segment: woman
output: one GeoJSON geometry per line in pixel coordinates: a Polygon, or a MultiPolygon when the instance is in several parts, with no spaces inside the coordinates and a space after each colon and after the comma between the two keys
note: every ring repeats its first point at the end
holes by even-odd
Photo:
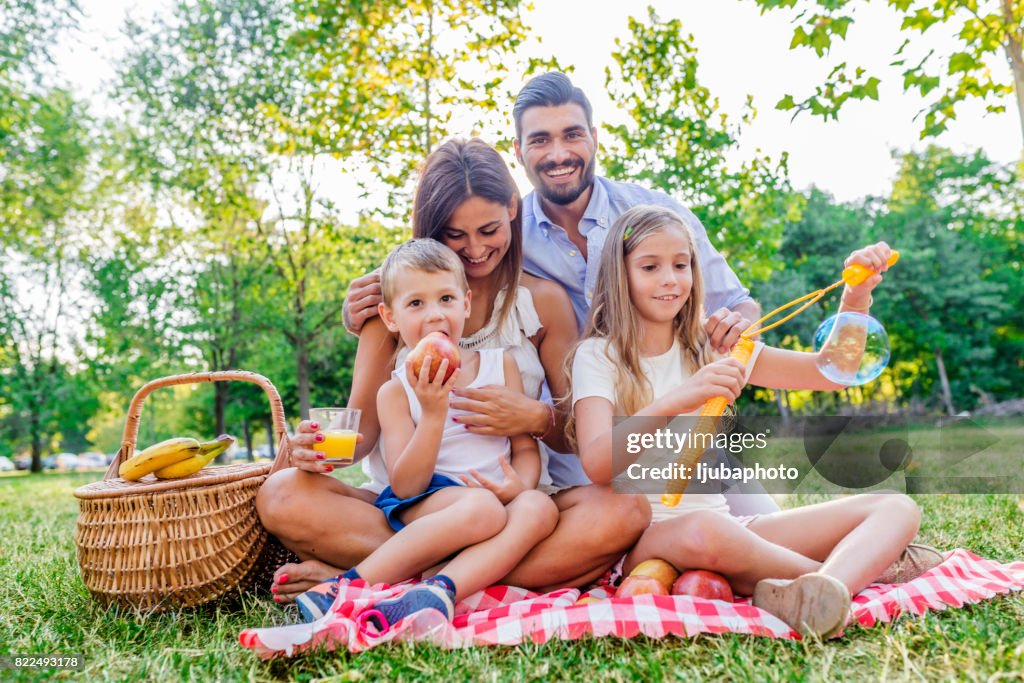
{"type": "MultiPolygon", "coordinates": [[[[545,378],[554,397],[568,394],[562,364],[576,339],[575,319],[568,296],[557,284],[522,273],[521,201],[509,170],[498,152],[479,139],[448,141],[431,154],[423,168],[414,203],[414,237],[434,238],[452,249],[462,260],[474,300],[463,343],[472,348],[506,348],[513,354],[522,375],[525,395],[495,386],[462,392],[451,404],[478,415],[461,419],[471,431],[489,435],[533,434],[554,450],[567,451],[564,436],[566,415],[539,400],[545,378]]],[[[314,425],[304,421],[293,440],[292,467],[277,473],[262,487],[256,502],[263,524],[304,562],[280,568],[275,576],[275,600],[286,601],[361,561],[393,533],[382,513],[371,505],[377,493],[371,488],[355,488],[320,474],[331,469],[319,462],[315,448],[321,437],[314,425]]],[[[532,550],[502,582],[542,590],[586,584],[600,577],[633,545],[650,522],[650,508],[644,497],[616,494],[605,486],[585,486],[555,492],[552,496],[561,514],[554,532],[532,550]]],[[[364,437],[356,458],[368,457],[364,470],[377,482],[384,462],[372,448],[379,434],[375,395],[394,367],[397,343],[378,318],[365,323],[360,336],[349,406],[362,409],[361,431],[364,437]]],[[[474,481],[470,484],[488,487],[488,481],[474,481]]]]}

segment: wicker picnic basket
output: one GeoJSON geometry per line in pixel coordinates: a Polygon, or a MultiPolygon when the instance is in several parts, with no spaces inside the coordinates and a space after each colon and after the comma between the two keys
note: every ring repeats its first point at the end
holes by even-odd
{"type": "Polygon", "coordinates": [[[257,491],[270,474],[288,465],[290,447],[282,404],[275,386],[264,376],[246,371],[223,371],[163,377],[148,383],[135,394],[129,408],[121,447],[102,480],[75,490],[81,508],[75,535],[78,558],[85,585],[94,597],[106,604],[115,604],[153,611],[200,605],[260,583],[269,584],[269,575],[277,566],[290,559],[290,554],[263,528],[254,505],[257,491]],[[118,478],[118,467],[135,452],[142,404],[153,390],[176,385],[222,381],[243,381],[258,384],[268,396],[278,449],[274,463],[251,463],[204,468],[194,475],[176,480],[158,480],[152,473],[134,482],[118,478]]]}

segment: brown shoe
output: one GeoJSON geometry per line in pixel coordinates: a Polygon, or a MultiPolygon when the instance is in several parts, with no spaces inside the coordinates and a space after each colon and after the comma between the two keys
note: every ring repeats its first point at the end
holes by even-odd
{"type": "Polygon", "coordinates": [[[804,636],[811,634],[826,638],[835,634],[845,626],[850,612],[851,598],[845,584],[834,578],[823,574],[810,573],[793,580],[766,579],[759,581],[755,587],[753,598],[754,605],[778,617],[804,636]]]}
{"type": "Polygon", "coordinates": [[[935,548],[926,545],[910,543],[898,557],[873,583],[889,584],[906,583],[915,579],[943,562],[945,557],[935,548]]]}

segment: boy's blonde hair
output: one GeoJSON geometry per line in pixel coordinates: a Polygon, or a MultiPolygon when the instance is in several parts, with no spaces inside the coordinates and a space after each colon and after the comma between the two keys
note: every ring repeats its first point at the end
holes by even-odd
{"type": "Polygon", "coordinates": [[[461,260],[451,249],[436,240],[427,238],[416,238],[403,243],[394,248],[382,265],[380,277],[383,302],[389,307],[398,293],[395,289],[396,274],[409,269],[432,273],[437,272],[447,272],[454,275],[459,286],[465,294],[469,288],[461,260]]]}
{"type": "MultiPolygon", "coordinates": [[[[623,213],[611,227],[603,249],[589,317],[582,340],[592,337],[606,340],[605,354],[616,368],[616,395],[626,415],[632,415],[653,400],[653,389],[641,366],[639,353],[641,330],[639,319],[630,297],[626,258],[648,237],[668,229],[679,229],[686,237],[691,256],[692,286],[687,301],[674,320],[674,336],[679,340],[684,361],[694,372],[713,360],[708,338],[703,325],[703,286],[695,240],[692,232],[677,213],[667,208],[651,205],[639,205],[623,213]]],[[[566,361],[570,387],[572,383],[571,371],[575,348],[566,361]]],[[[569,427],[570,439],[575,440],[575,420],[571,418],[569,427]]]]}

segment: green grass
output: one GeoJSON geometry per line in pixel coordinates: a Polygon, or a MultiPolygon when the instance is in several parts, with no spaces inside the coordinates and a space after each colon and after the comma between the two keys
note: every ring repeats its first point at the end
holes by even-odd
{"type": "MultiPolygon", "coordinates": [[[[1024,669],[1024,595],[1004,596],[979,604],[869,629],[852,628],[842,640],[825,643],[784,641],[735,635],[631,640],[604,639],[447,652],[431,647],[381,647],[359,655],[319,652],[292,660],[264,662],[237,645],[237,636],[244,628],[282,623],[286,614],[266,596],[247,596],[237,603],[148,616],[99,606],[89,596],[79,575],[72,535],[78,508],[71,490],[100,477],[95,472],[0,478],[0,522],[4,531],[0,562],[0,593],[2,600],[0,654],[83,654],[87,665],[83,672],[0,672],[0,680],[60,679],[113,680],[447,680],[727,680],[994,679],[1022,680],[1024,669]]],[[[917,498],[925,512],[921,539],[944,548],[963,546],[1003,562],[1024,557],[1024,500],[1017,496],[978,496],[928,495],[917,498]]],[[[821,497],[798,496],[785,504],[809,503],[821,497]]]]}

